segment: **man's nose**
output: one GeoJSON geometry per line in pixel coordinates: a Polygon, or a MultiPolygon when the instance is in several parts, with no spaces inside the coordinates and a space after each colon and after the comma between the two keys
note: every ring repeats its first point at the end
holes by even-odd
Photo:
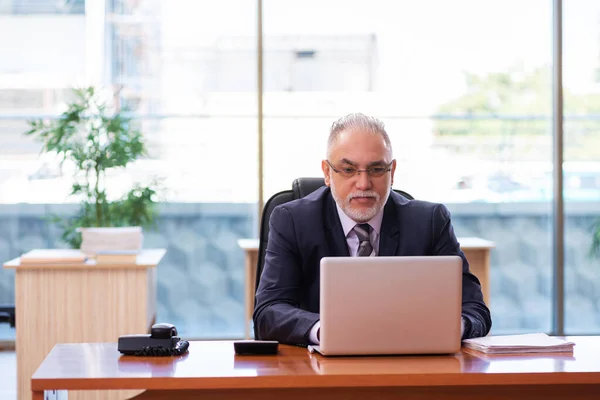
{"type": "Polygon", "coordinates": [[[366,190],[370,189],[371,185],[371,181],[369,176],[367,172],[366,171],[362,171],[357,173],[358,174],[356,184],[357,189],[362,190],[366,190]]]}

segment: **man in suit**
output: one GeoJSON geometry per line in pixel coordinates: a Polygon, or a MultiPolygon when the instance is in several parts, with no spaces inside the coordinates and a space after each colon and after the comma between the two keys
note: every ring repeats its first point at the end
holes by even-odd
{"type": "Polygon", "coordinates": [[[332,126],[327,145],[327,158],[321,162],[326,185],[305,197],[276,207],[270,216],[270,228],[264,266],[256,296],[256,305],[253,317],[259,339],[277,340],[282,343],[301,344],[319,344],[319,269],[321,257],[329,256],[394,256],[457,255],[463,258],[462,338],[485,336],[491,328],[490,312],[484,302],[479,280],[469,270],[469,265],[454,234],[449,211],[444,205],[408,199],[391,190],[396,168],[390,140],[382,123],[377,119],[359,114],[351,114],[336,121],[332,126]]]}

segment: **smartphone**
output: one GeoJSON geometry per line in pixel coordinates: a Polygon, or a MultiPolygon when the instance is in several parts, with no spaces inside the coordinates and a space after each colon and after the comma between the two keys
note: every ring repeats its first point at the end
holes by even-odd
{"type": "Polygon", "coordinates": [[[234,349],[236,354],[261,355],[278,354],[278,341],[260,340],[242,340],[240,341],[234,341],[234,349]]]}

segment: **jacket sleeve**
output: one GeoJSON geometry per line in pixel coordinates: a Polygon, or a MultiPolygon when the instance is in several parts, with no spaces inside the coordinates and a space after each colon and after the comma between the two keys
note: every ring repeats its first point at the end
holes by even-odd
{"type": "Polygon", "coordinates": [[[289,211],[283,206],[278,206],[273,211],[270,218],[270,227],[264,265],[256,295],[256,304],[253,316],[253,320],[260,340],[276,340],[282,343],[301,345],[309,344],[309,333],[311,328],[319,319],[319,314],[306,311],[299,308],[303,294],[302,260],[299,250],[294,228],[294,221],[289,211]]]}
{"type": "Polygon", "coordinates": [[[477,277],[470,272],[468,260],[461,249],[454,232],[451,222],[451,216],[449,211],[444,205],[438,204],[433,210],[432,222],[433,226],[433,234],[432,253],[435,255],[457,255],[461,257],[463,261],[462,298],[462,315],[465,320],[465,331],[463,335],[464,339],[484,336],[488,334],[492,324],[490,312],[483,299],[483,295],[480,282],[477,277]]]}

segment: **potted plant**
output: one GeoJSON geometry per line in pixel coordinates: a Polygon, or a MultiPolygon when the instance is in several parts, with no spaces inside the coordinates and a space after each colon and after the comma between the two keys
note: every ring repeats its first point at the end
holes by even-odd
{"type": "Polygon", "coordinates": [[[116,227],[131,226],[152,227],[156,214],[155,209],[158,184],[156,180],[146,185],[137,183],[126,193],[120,197],[109,193],[110,185],[108,181],[112,171],[125,168],[133,162],[146,155],[146,147],[141,133],[132,126],[131,119],[124,115],[124,111],[110,108],[94,87],[73,90],[74,100],[67,105],[67,110],[54,120],[37,119],[29,122],[30,130],[25,133],[44,143],[41,151],[54,153],[59,157],[61,169],[67,161],[74,167],[72,190],[70,194],[80,200],[80,207],[75,217],[64,219],[56,216],[51,218],[62,226],[62,239],[75,249],[81,245],[81,236],[77,230],[82,227],[116,227]]]}
{"type": "Polygon", "coordinates": [[[599,219],[593,228],[592,239],[592,243],[591,250],[590,252],[593,257],[597,257],[600,258],[600,219],[599,219]]]}

